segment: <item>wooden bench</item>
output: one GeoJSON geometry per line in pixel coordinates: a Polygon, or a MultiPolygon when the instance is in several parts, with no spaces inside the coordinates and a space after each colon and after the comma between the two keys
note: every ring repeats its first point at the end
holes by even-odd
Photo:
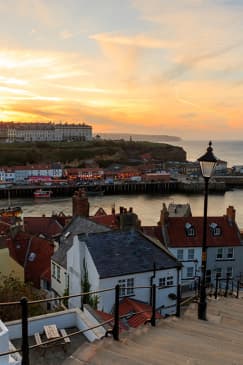
{"type": "Polygon", "coordinates": [[[70,343],[71,341],[70,336],[69,338],[65,329],[61,329],[59,330],[62,336],[65,343],[70,343]]]}
{"type": "Polygon", "coordinates": [[[41,344],[42,346],[42,341],[39,333],[35,333],[34,335],[36,343],[36,344],[40,346],[41,344]]]}
{"type": "Polygon", "coordinates": [[[70,343],[71,343],[71,341],[70,336],[69,338],[65,329],[59,329],[60,332],[63,340],[64,340],[64,342],[63,349],[65,353],[67,350],[66,345],[70,343]]]}

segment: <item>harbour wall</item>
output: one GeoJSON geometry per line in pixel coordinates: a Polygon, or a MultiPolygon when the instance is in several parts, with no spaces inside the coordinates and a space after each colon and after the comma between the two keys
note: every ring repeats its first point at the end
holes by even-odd
{"type": "MultiPolygon", "coordinates": [[[[163,194],[180,192],[183,193],[202,193],[204,190],[204,183],[196,181],[194,182],[186,182],[171,181],[167,182],[137,182],[113,184],[85,185],[81,186],[69,185],[55,185],[48,187],[40,187],[44,190],[52,190],[52,197],[72,196],[76,190],[83,188],[88,191],[88,195],[109,195],[132,194],[163,194]]],[[[40,188],[39,184],[29,186],[13,186],[6,189],[0,189],[0,199],[8,199],[9,193],[12,198],[32,198],[34,191],[40,188]]],[[[227,188],[226,184],[223,182],[218,182],[210,182],[209,189],[212,192],[224,193],[227,188]]]]}

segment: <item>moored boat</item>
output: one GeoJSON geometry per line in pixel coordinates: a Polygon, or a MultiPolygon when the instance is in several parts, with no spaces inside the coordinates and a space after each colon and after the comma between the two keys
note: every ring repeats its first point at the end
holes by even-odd
{"type": "Polygon", "coordinates": [[[46,199],[51,197],[52,193],[53,192],[49,190],[45,190],[39,189],[35,191],[34,192],[34,198],[44,198],[46,199]]]}
{"type": "Polygon", "coordinates": [[[1,208],[0,211],[0,216],[3,217],[21,217],[21,216],[23,212],[21,207],[17,206],[10,206],[7,208],[1,208]]]}

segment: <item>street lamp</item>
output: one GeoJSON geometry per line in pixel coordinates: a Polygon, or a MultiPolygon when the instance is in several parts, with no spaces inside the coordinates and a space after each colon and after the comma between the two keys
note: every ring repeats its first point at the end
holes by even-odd
{"type": "Polygon", "coordinates": [[[217,160],[212,151],[213,151],[212,147],[212,143],[210,140],[206,153],[197,160],[200,162],[201,171],[205,182],[204,203],[203,231],[202,252],[202,263],[201,267],[202,273],[200,291],[200,299],[198,305],[198,319],[206,320],[206,311],[207,307],[206,296],[206,274],[207,252],[207,244],[206,246],[207,238],[207,216],[208,194],[208,185],[210,177],[211,177],[217,163],[217,160]]]}

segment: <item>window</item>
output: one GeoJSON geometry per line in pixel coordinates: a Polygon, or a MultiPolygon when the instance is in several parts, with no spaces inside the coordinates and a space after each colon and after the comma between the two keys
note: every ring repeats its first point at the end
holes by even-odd
{"type": "Polygon", "coordinates": [[[127,278],[127,295],[132,295],[134,292],[134,280],[133,278],[129,278],[128,280],[127,278]]]}
{"type": "Polygon", "coordinates": [[[174,281],[173,276],[168,276],[167,279],[167,286],[173,285],[174,283],[174,281]]]}
{"type": "Polygon", "coordinates": [[[194,249],[188,249],[188,260],[193,260],[194,258],[194,249]]]}
{"type": "Polygon", "coordinates": [[[57,271],[57,276],[56,277],[57,281],[61,282],[60,281],[60,267],[58,266],[56,267],[57,271]]]}
{"type": "Polygon", "coordinates": [[[231,247],[230,246],[227,250],[227,255],[226,253],[227,257],[226,255],[227,259],[232,259],[234,256],[234,249],[231,247]]]}
{"type": "Polygon", "coordinates": [[[187,279],[188,278],[192,278],[194,275],[194,267],[187,267],[186,272],[187,279]]]}
{"type": "Polygon", "coordinates": [[[160,278],[159,279],[159,287],[165,287],[166,285],[166,278],[164,277],[160,278]]]}
{"type": "Polygon", "coordinates": [[[56,267],[55,263],[52,263],[52,277],[56,278],[56,267]]]}
{"type": "Polygon", "coordinates": [[[177,259],[179,260],[183,260],[183,249],[177,249],[177,259]]]}
{"type": "Polygon", "coordinates": [[[211,223],[209,226],[211,230],[213,236],[220,236],[221,234],[221,227],[219,227],[217,223],[211,223]]]}
{"type": "Polygon", "coordinates": [[[188,236],[195,236],[195,229],[193,225],[192,227],[192,224],[188,222],[185,224],[185,229],[187,237],[188,236]]]}
{"type": "Polygon", "coordinates": [[[216,259],[221,260],[219,259],[230,260],[234,258],[234,249],[233,247],[230,247],[226,248],[218,248],[217,250],[217,254],[216,259]]]}
{"type": "Polygon", "coordinates": [[[172,275],[168,275],[170,276],[164,277],[159,278],[159,287],[161,288],[174,285],[174,279],[172,275]]]}
{"type": "Polygon", "coordinates": [[[233,267],[227,267],[226,274],[226,278],[228,276],[232,278],[233,276],[233,267]]]}
{"type": "Polygon", "coordinates": [[[134,293],[134,278],[130,278],[126,279],[122,279],[118,281],[118,283],[120,286],[120,296],[124,296],[133,295],[134,293]]]}
{"type": "Polygon", "coordinates": [[[223,257],[223,249],[222,248],[218,248],[217,250],[217,254],[216,258],[218,259],[222,259],[223,257]]]}
{"type": "Polygon", "coordinates": [[[215,271],[215,279],[217,276],[217,274],[220,279],[222,276],[222,268],[220,267],[221,268],[216,268],[215,271]]]}

